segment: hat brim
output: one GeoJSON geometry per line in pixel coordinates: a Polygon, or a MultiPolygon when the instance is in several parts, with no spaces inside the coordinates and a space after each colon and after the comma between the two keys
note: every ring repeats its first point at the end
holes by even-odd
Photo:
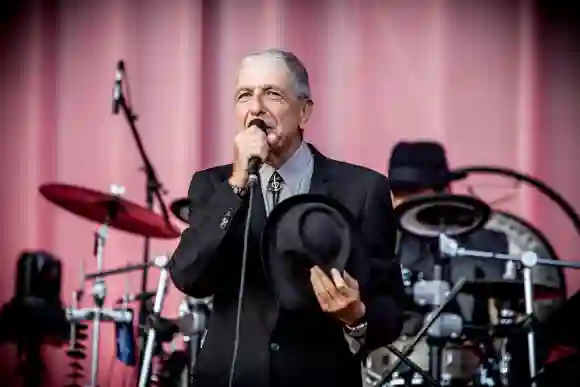
{"type": "MultiPolygon", "coordinates": [[[[278,226],[285,215],[297,207],[315,205],[325,206],[337,212],[346,222],[349,229],[354,230],[355,226],[355,219],[352,213],[343,205],[337,201],[329,197],[316,194],[303,194],[290,197],[282,201],[276,206],[267,219],[262,234],[261,241],[262,263],[265,274],[267,278],[282,304],[285,304],[283,300],[287,298],[280,289],[285,289],[292,288],[300,293],[300,298],[304,301],[303,304],[314,304],[316,301],[313,290],[310,286],[297,288],[293,283],[296,280],[295,273],[285,273],[283,277],[279,272],[282,265],[287,265],[283,262],[273,260],[278,259],[291,259],[283,254],[277,255],[276,242],[278,226]]],[[[346,269],[348,256],[341,255],[336,261],[331,263],[327,268],[322,268],[330,277],[330,266],[341,271],[346,269]]],[[[284,305],[289,309],[293,309],[293,305],[284,305]]]]}
{"type": "Polygon", "coordinates": [[[388,178],[393,191],[402,190],[413,190],[433,188],[439,186],[444,186],[452,182],[462,180],[467,177],[467,174],[461,172],[445,171],[438,173],[426,169],[407,167],[397,167],[389,169],[388,178]]]}

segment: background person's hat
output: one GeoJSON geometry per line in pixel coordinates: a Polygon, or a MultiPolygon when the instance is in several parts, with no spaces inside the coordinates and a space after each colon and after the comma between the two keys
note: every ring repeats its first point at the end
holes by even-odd
{"type": "Polygon", "coordinates": [[[445,149],[440,143],[432,141],[417,141],[415,142],[400,142],[395,145],[392,150],[389,162],[388,175],[389,181],[393,192],[410,192],[428,189],[440,188],[445,186],[451,182],[462,179],[467,176],[463,173],[452,172],[449,168],[445,149]]]}
{"type": "Polygon", "coordinates": [[[310,269],[317,264],[329,277],[331,268],[337,269],[341,273],[345,270],[359,282],[360,288],[367,281],[370,264],[366,255],[362,253],[359,233],[352,213],[337,201],[322,195],[305,194],[291,197],[283,201],[274,208],[266,223],[262,237],[262,256],[264,267],[279,300],[282,306],[288,310],[295,310],[312,307],[318,305],[310,280],[310,269]]]}

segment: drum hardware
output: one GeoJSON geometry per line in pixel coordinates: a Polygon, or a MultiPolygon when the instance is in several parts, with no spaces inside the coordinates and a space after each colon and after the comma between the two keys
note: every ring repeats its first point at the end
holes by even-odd
{"type": "MultiPolygon", "coordinates": [[[[443,301],[428,317],[420,330],[409,345],[404,348],[400,353],[407,358],[420,341],[427,333],[429,329],[435,322],[443,312],[455,298],[458,295],[466,281],[463,277],[455,285],[443,301]]],[[[380,376],[374,385],[377,386],[381,386],[388,381],[396,370],[400,367],[403,361],[400,357],[397,361],[384,372],[380,376]]],[[[391,344],[388,348],[392,348],[391,344]]],[[[438,378],[434,380],[440,379],[438,378]]]]}
{"type": "Polygon", "coordinates": [[[194,381],[193,379],[194,375],[195,365],[202,347],[211,311],[206,299],[197,299],[189,298],[189,300],[185,301],[189,307],[189,315],[191,319],[191,323],[181,329],[188,353],[189,361],[187,369],[188,379],[188,385],[193,385],[194,381]]]}
{"type": "MultiPolygon", "coordinates": [[[[92,308],[77,309],[74,305],[79,303],[74,301],[77,295],[73,295],[73,307],[66,310],[67,318],[71,326],[82,321],[93,320],[91,379],[91,386],[95,387],[98,371],[100,321],[112,321],[118,324],[131,324],[133,318],[132,311],[125,309],[112,309],[103,307],[106,295],[106,289],[104,277],[129,271],[148,268],[149,264],[138,265],[105,271],[103,269],[103,252],[110,228],[116,229],[143,236],[162,238],[174,238],[179,236],[179,232],[158,215],[143,207],[126,200],[120,196],[125,192],[121,186],[112,185],[110,195],[89,189],[65,184],[50,183],[42,185],[39,189],[40,193],[48,200],[65,210],[89,220],[99,223],[99,228],[95,235],[95,254],[97,261],[97,272],[85,276],[85,280],[93,280],[93,286],[91,292],[96,306],[92,308]]],[[[72,338],[80,339],[80,335],[76,333],[72,338]]],[[[73,354],[73,350],[66,352],[73,354]]]]}
{"type": "MultiPolygon", "coordinates": [[[[385,347],[405,364],[415,371],[413,375],[412,383],[416,383],[423,382],[423,380],[426,380],[434,386],[439,386],[441,385],[419,366],[411,360],[395,347],[391,345],[385,347]]],[[[395,375],[390,383],[393,386],[393,381],[398,380],[405,380],[397,375],[395,378],[395,375]]]]}
{"type": "MultiPolygon", "coordinates": [[[[166,257],[157,257],[154,264],[161,269],[153,309],[153,313],[156,317],[160,315],[163,305],[169,277],[169,272],[167,266],[169,259],[166,257]]],[[[153,326],[148,329],[146,345],[143,354],[138,386],[143,387],[147,386],[149,380],[149,376],[156,337],[156,330],[153,326]]]]}
{"type": "MultiPolygon", "coordinates": [[[[478,259],[496,259],[521,263],[522,267],[525,308],[526,315],[532,319],[534,315],[533,305],[534,293],[534,286],[532,282],[532,270],[536,265],[557,266],[567,268],[580,269],[580,263],[555,261],[550,259],[543,259],[538,257],[536,253],[528,251],[520,255],[503,254],[481,251],[470,250],[460,247],[458,242],[442,233],[439,238],[441,251],[450,257],[463,256],[478,259]]],[[[536,362],[535,335],[534,329],[530,329],[527,334],[528,350],[528,362],[531,384],[532,387],[536,387],[536,362]]]]}

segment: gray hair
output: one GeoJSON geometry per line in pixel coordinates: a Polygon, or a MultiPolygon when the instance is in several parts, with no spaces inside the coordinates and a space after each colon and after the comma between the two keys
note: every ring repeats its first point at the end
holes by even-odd
{"type": "Polygon", "coordinates": [[[285,51],[278,49],[268,49],[259,52],[253,53],[247,56],[242,60],[242,64],[250,59],[258,57],[266,57],[274,60],[283,62],[294,79],[294,87],[296,95],[299,99],[311,100],[311,91],[310,89],[308,72],[303,64],[297,56],[291,52],[285,51]]]}

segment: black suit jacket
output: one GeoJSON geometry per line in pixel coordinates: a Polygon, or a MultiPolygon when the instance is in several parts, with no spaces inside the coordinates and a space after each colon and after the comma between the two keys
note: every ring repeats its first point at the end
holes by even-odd
{"type": "MultiPolygon", "coordinates": [[[[343,334],[343,326],[329,315],[319,310],[292,313],[280,307],[264,274],[259,243],[266,216],[262,194],[258,188],[254,199],[247,267],[246,281],[241,321],[241,335],[234,381],[235,387],[303,387],[335,386],[356,387],[361,385],[360,360],[351,354],[343,334]]],[[[232,171],[231,164],[208,169],[194,174],[189,191],[191,206],[189,228],[185,230],[170,263],[171,276],[176,287],[189,296],[202,297],[213,295],[213,309],[206,338],[197,362],[195,379],[198,387],[221,387],[227,385],[234,344],[236,310],[239,287],[244,225],[248,201],[235,196],[227,181],[232,171]]],[[[366,342],[369,350],[386,345],[398,337],[403,322],[398,300],[404,296],[400,268],[395,256],[396,221],[393,214],[389,184],[385,176],[365,168],[328,159],[311,147],[314,157],[314,166],[310,192],[327,195],[341,202],[355,215],[362,229],[371,260],[371,285],[363,300],[367,307],[367,327],[366,342]]]]}

